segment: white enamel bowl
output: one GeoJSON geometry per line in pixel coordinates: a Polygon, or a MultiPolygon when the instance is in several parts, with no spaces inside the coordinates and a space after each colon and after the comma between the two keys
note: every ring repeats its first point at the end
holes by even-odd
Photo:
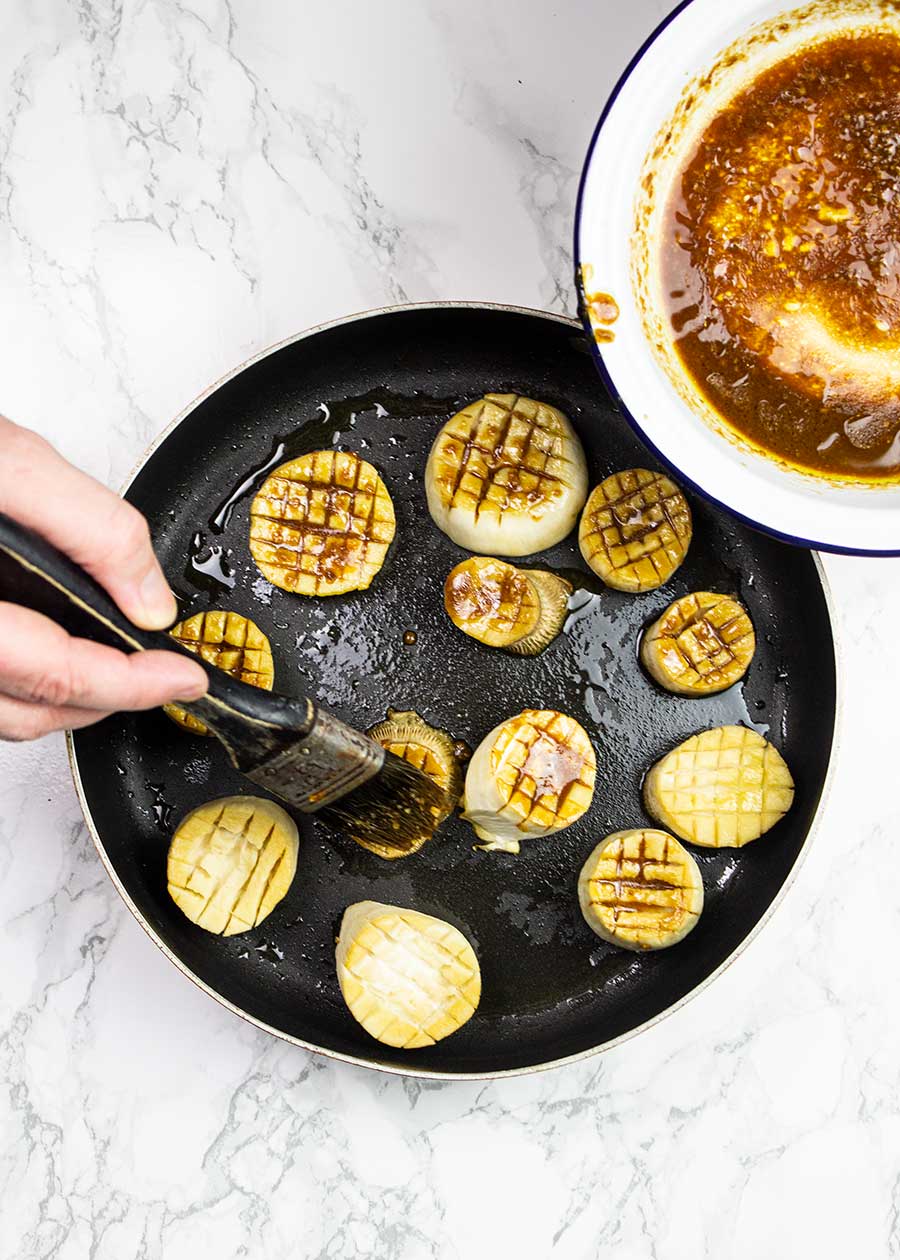
{"type": "MultiPolygon", "coordinates": [[[[661,24],[632,60],[613,90],[596,127],[583,170],[576,211],[575,242],[577,276],[588,263],[593,271],[592,288],[613,294],[620,309],[611,343],[591,344],[600,373],[637,432],[679,479],[748,523],[791,542],[831,551],[877,555],[900,555],[900,486],[836,485],[792,470],[717,431],[703,416],[702,399],[686,397],[692,387],[676,388],[647,335],[632,271],[638,191],[645,158],[688,84],[715,63],[719,54],[757,24],[794,9],[783,0],[684,0],[661,24]]],[[[859,21],[858,0],[844,0],[769,43],[769,50],[736,71],[744,79],[774,54],[783,55],[792,38],[804,43],[819,29],[859,21]]],[[[726,76],[696,113],[709,117],[717,92],[733,93],[726,76]]]]}

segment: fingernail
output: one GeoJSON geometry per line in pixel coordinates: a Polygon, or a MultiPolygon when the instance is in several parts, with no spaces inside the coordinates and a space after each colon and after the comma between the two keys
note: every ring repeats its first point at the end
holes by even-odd
{"type": "Polygon", "coordinates": [[[191,675],[191,681],[180,688],[178,698],[184,701],[190,701],[198,699],[205,695],[208,688],[208,681],[205,672],[192,670],[191,675]]]}
{"type": "Polygon", "coordinates": [[[176,601],[160,569],[153,565],[144,578],[139,589],[139,597],[144,611],[144,615],[148,629],[163,629],[169,627],[176,619],[178,610],[176,601]]]}

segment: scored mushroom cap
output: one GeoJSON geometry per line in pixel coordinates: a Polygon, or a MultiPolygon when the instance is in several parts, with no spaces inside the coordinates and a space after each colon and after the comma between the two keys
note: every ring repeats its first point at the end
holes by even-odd
{"type": "Polygon", "coordinates": [[[526,710],[494,728],[475,750],[466,774],[463,817],[472,823],[485,847],[517,852],[522,837],[550,835],[574,823],[588,808],[593,796],[596,771],[596,756],[585,730],[570,716],[552,710],[526,710]]]}
{"type": "Polygon", "coordinates": [[[452,569],[445,582],[444,601],[446,612],[457,627],[486,646],[502,648],[519,655],[537,655],[555,639],[562,629],[568,612],[568,598],[573,588],[565,579],[541,569],[519,569],[507,562],[493,557],[475,556],[462,561],[452,569]]]}
{"type": "Polygon", "coordinates": [[[273,585],[301,595],[334,595],[367,588],[381,569],[396,528],[393,503],[381,477],[372,465],[351,452],[329,450],[311,452],[289,461],[269,474],[252,502],[250,512],[250,550],[259,569],[273,585]]]}
{"type": "Polygon", "coordinates": [[[428,506],[435,523],[456,543],[472,551],[512,557],[532,554],[557,544],[574,528],[587,492],[587,470],[583,448],[567,417],[553,406],[513,394],[488,394],[452,417],[438,433],[428,458],[425,477],[428,506]]]}
{"type": "Polygon", "coordinates": [[[444,602],[446,611],[455,625],[465,633],[488,646],[509,647],[536,630],[541,614],[541,600],[535,584],[511,563],[491,557],[475,556],[462,561],[451,570],[444,584],[444,602]]]}
{"type": "Polygon", "coordinates": [[[755,653],[755,634],[749,615],[737,599],[711,592],[695,592],[674,601],[641,637],[640,659],[653,678],[668,690],[681,695],[703,695],[716,693],[730,687],[744,675],[755,653]]]}
{"type": "Polygon", "coordinates": [[[609,587],[635,593],[655,589],[668,580],[683,561],[692,536],[691,511],[681,491],[667,476],[644,469],[632,469],[612,474],[592,491],[586,503],[579,527],[579,546],[586,563],[609,587]]]}
{"type": "Polygon", "coordinates": [[[701,732],[684,741],[653,766],[644,782],[644,800],[648,813],[679,838],[704,847],[740,847],[760,837],[786,814],[794,800],[794,785],[790,771],[777,749],[754,730],[742,726],[728,725],[701,732]]]}
{"type": "Polygon", "coordinates": [[[366,900],[349,906],[343,915],[336,952],[336,966],[341,992],[351,1014],[370,1035],[385,1044],[409,1050],[429,1046],[457,1031],[474,1013],[480,1000],[481,980],[478,959],[470,943],[457,928],[441,919],[413,910],[366,900]]]}
{"type": "MultiPolygon", "coordinates": [[[[169,632],[183,647],[242,682],[270,691],[274,683],[274,664],[269,640],[253,621],[237,613],[223,610],[208,610],[177,623],[169,632]]],[[[184,728],[201,735],[210,735],[208,726],[176,704],[163,705],[166,714],[184,728]]]]}
{"type": "Polygon", "coordinates": [[[190,920],[208,931],[229,936],[258,926],[285,896],[296,873],[299,839],[296,824],[283,808],[268,799],[249,796],[232,796],[209,801],[190,812],[177,826],[170,845],[167,864],[168,894],[190,920]]]}
{"type": "Polygon", "coordinates": [[[683,939],[695,927],[703,906],[703,885],[699,868],[693,856],[671,835],[655,829],[633,829],[613,833],[599,843],[583,865],[578,882],[579,901],[586,922],[600,938],[627,949],[644,950],[667,948],[683,939]]]}

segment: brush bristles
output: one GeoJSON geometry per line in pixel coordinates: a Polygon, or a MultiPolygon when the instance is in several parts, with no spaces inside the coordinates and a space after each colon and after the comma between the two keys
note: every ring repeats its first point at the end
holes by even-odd
{"type": "Polygon", "coordinates": [[[358,843],[387,858],[398,857],[414,852],[431,836],[453,807],[446,793],[429,777],[401,758],[386,751],[383,765],[378,774],[340,800],[323,807],[321,814],[334,820],[342,830],[358,843]]]}

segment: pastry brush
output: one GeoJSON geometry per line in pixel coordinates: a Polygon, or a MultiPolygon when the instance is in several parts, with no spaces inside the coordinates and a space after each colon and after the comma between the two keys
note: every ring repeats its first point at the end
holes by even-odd
{"type": "Polygon", "coordinates": [[[398,856],[417,848],[449,812],[445,792],[422,772],[305,698],[282,696],[244,684],[183,649],[169,634],[143,630],[133,625],[91,576],[42,538],[0,513],[0,598],[43,613],[72,634],[129,651],[159,649],[188,655],[208,672],[209,690],[201,699],[178,705],[201,720],[222,743],[235,768],[256,784],[304,813],[320,813],[358,842],[398,856]]]}

